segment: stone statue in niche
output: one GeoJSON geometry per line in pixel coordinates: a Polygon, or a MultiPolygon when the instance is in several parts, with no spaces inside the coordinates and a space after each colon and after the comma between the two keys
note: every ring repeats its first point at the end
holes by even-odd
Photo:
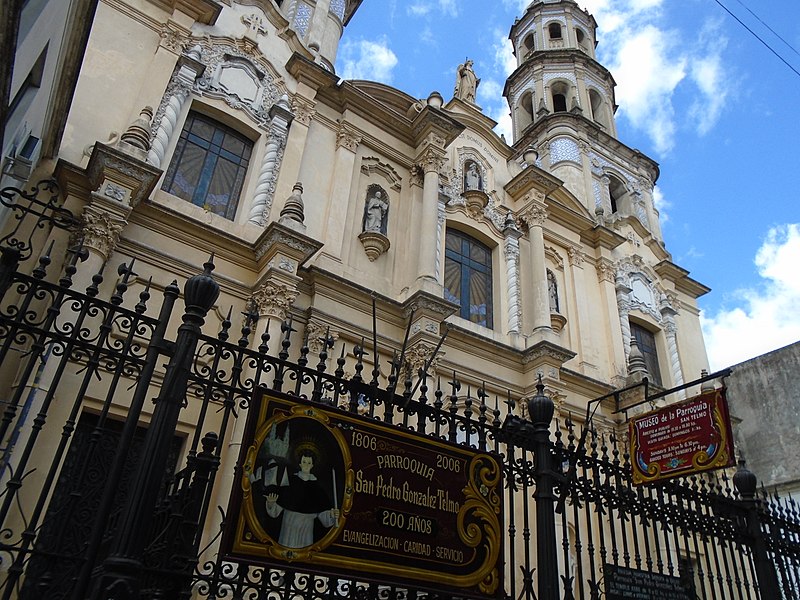
{"type": "Polygon", "coordinates": [[[465,165],[464,184],[464,190],[483,190],[482,179],[477,165],[474,161],[470,161],[465,165]]]}
{"type": "Polygon", "coordinates": [[[363,232],[369,232],[380,233],[385,235],[387,230],[388,214],[389,205],[386,193],[380,186],[372,185],[368,187],[363,220],[363,232]]]}
{"type": "Polygon", "coordinates": [[[470,59],[467,59],[464,64],[460,64],[457,70],[457,79],[454,93],[454,97],[468,102],[475,103],[477,87],[481,80],[476,77],[472,67],[474,62],[470,59]]]}
{"type": "Polygon", "coordinates": [[[552,271],[548,269],[547,274],[549,301],[550,313],[558,313],[559,309],[558,294],[556,278],[552,271]]]}

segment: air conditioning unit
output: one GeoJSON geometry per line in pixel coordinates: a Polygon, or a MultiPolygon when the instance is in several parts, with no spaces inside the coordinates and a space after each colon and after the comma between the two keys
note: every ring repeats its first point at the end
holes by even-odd
{"type": "Polygon", "coordinates": [[[34,166],[38,163],[41,151],[41,139],[32,135],[28,135],[26,140],[15,153],[12,149],[12,154],[6,158],[6,166],[4,170],[6,174],[20,181],[27,181],[30,176],[34,166]]]}

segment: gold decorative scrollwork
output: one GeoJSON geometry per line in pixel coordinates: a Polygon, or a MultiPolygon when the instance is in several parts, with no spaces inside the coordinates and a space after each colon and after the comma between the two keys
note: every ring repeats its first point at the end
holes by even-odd
{"type": "Polygon", "coordinates": [[[472,548],[483,547],[483,563],[474,572],[471,577],[484,593],[493,594],[499,584],[499,576],[497,569],[501,546],[501,528],[499,516],[501,511],[501,500],[498,492],[501,475],[501,471],[495,459],[487,455],[479,455],[472,458],[468,467],[469,478],[467,486],[463,490],[465,501],[457,517],[459,535],[463,543],[472,548]]]}

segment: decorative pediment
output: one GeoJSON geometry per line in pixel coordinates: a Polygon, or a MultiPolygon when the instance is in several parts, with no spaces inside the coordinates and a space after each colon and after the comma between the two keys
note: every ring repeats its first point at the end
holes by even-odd
{"type": "Polygon", "coordinates": [[[383,163],[377,157],[366,157],[362,160],[361,171],[364,175],[371,176],[374,172],[386,180],[390,188],[396,191],[401,191],[401,179],[399,175],[393,167],[387,163],[383,163]]]}
{"type": "Polygon", "coordinates": [[[263,127],[270,121],[268,110],[282,96],[289,93],[283,80],[269,62],[253,46],[242,39],[237,39],[207,37],[196,41],[200,47],[201,61],[206,67],[202,76],[195,83],[194,92],[203,96],[222,99],[232,108],[243,111],[253,120],[263,127]]]}

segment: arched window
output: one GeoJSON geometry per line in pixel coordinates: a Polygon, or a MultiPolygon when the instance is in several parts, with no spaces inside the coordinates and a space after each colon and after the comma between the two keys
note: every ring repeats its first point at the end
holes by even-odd
{"type": "Polygon", "coordinates": [[[576,38],[579,45],[582,44],[585,38],[585,35],[582,29],[578,28],[576,28],[576,38]]]}
{"type": "Polygon", "coordinates": [[[523,40],[524,51],[525,55],[529,54],[535,50],[535,39],[533,33],[529,33],[523,40]]]}
{"type": "Polygon", "coordinates": [[[493,324],[491,249],[480,242],[455,229],[446,228],[445,256],[444,293],[446,299],[460,306],[459,316],[481,326],[492,328],[493,324]]]}
{"type": "Polygon", "coordinates": [[[550,39],[562,39],[562,30],[561,25],[557,22],[551,22],[548,26],[548,30],[550,39]]]}
{"type": "Polygon", "coordinates": [[[253,145],[251,141],[232,129],[200,113],[190,112],[185,123],[162,187],[165,191],[233,221],[251,155],[253,145]]]}
{"type": "Polygon", "coordinates": [[[533,122],[534,118],[533,97],[533,93],[529,91],[524,93],[520,101],[521,111],[518,112],[519,129],[520,133],[529,125],[533,122]]]}
{"type": "Polygon", "coordinates": [[[627,193],[627,189],[622,181],[612,175],[613,176],[609,176],[609,195],[611,206],[611,213],[617,213],[622,207],[623,201],[627,193]]]}
{"type": "Polygon", "coordinates": [[[607,127],[608,125],[605,115],[604,103],[601,95],[594,89],[589,89],[589,96],[593,120],[599,124],[607,127]]]}
{"type": "Polygon", "coordinates": [[[552,84],[551,90],[552,92],[553,112],[567,112],[567,99],[569,91],[567,85],[563,82],[559,81],[552,84]]]}

